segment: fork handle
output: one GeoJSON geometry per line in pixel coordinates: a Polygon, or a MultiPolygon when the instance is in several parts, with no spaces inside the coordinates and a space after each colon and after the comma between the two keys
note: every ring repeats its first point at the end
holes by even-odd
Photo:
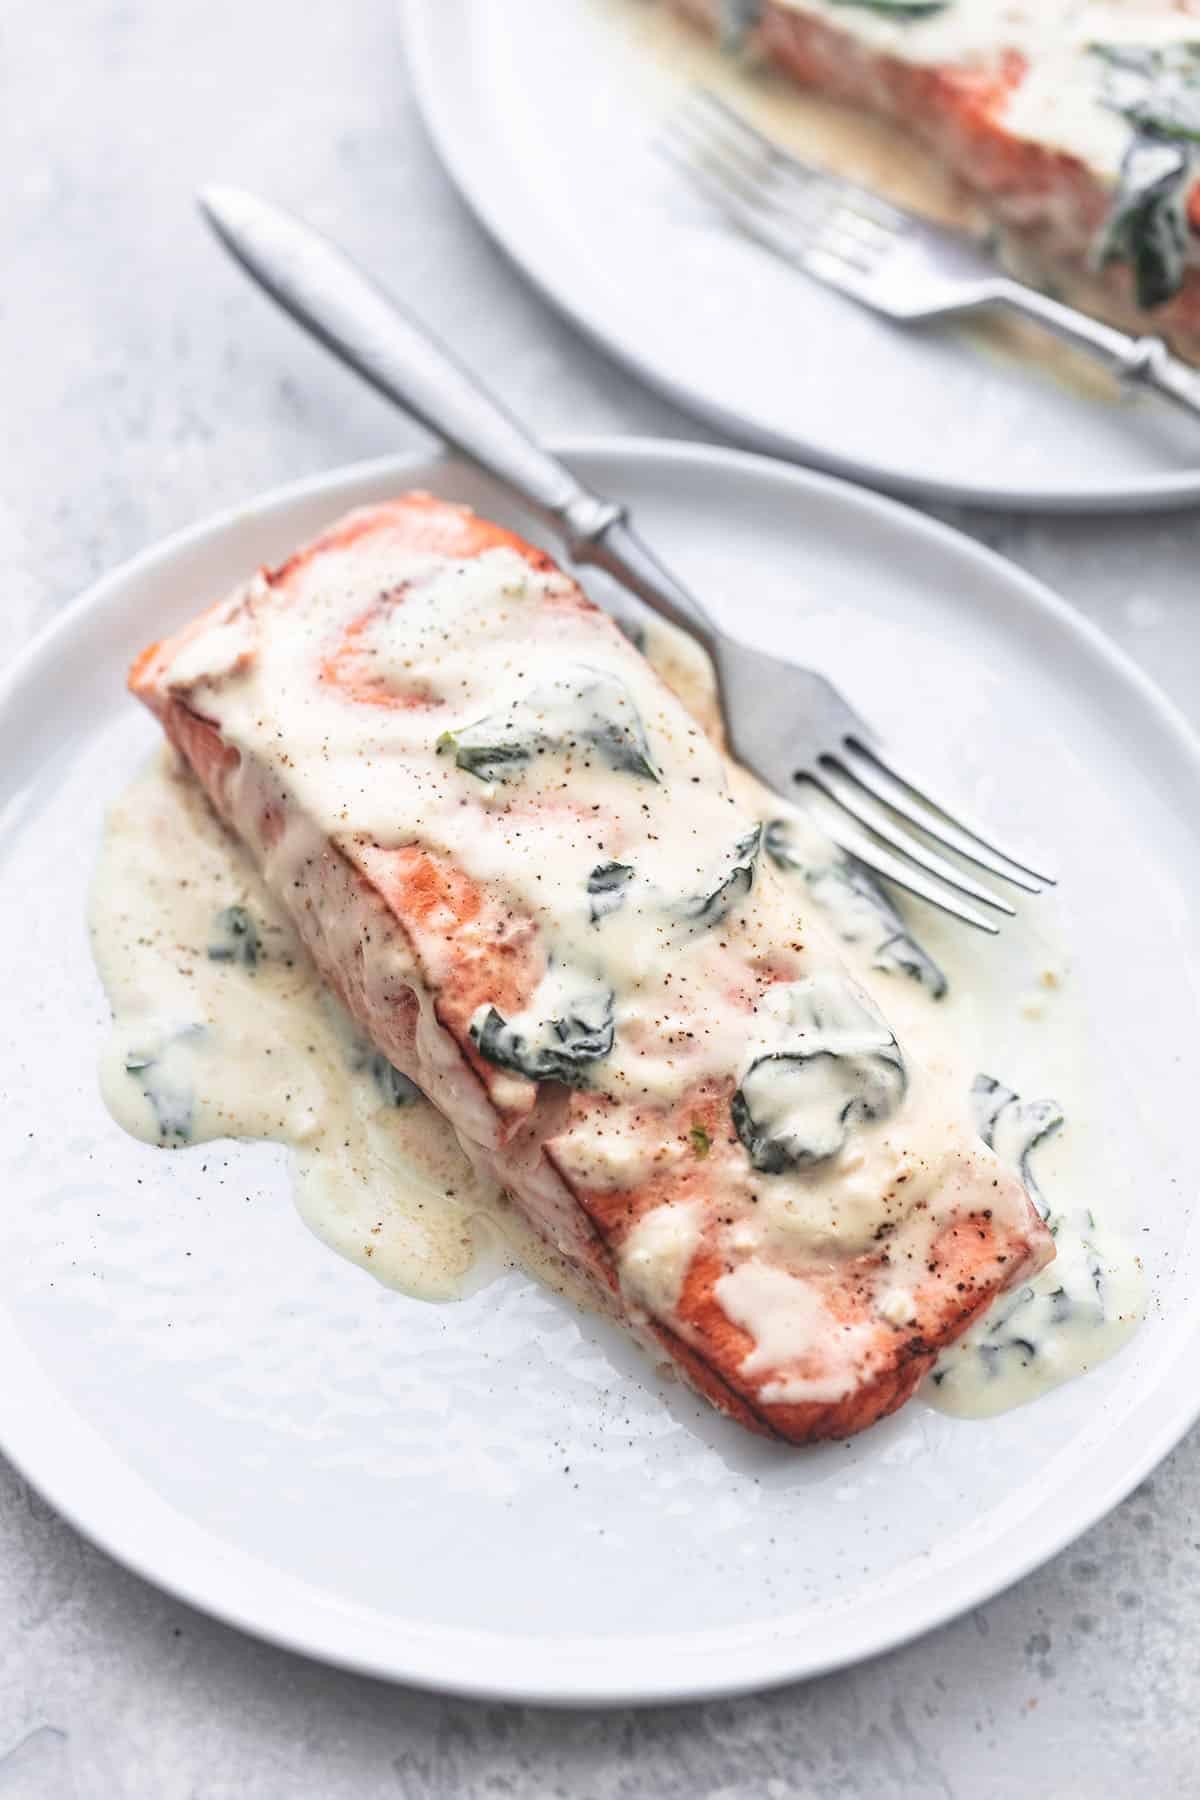
{"type": "Polygon", "coordinates": [[[1013,279],[998,281],[990,291],[990,298],[1043,325],[1059,338],[1103,361],[1124,383],[1144,387],[1168,399],[1195,416],[1200,414],[1200,374],[1172,353],[1162,339],[1155,336],[1134,336],[1114,328],[1013,279]]]}
{"type": "Polygon", "coordinates": [[[623,507],[587,489],[559,459],[542,447],[422,325],[409,315],[327,238],[291,215],[240,189],[209,188],[200,198],[203,211],[226,248],[280,306],[378,390],[513,491],[557,531],[574,563],[598,565],[654,608],[711,646],[720,633],[701,603],[672,576],[634,532],[623,507]]]}

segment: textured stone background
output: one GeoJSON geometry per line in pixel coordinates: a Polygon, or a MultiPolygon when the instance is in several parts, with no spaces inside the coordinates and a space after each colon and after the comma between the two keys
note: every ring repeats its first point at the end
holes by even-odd
{"type": "MultiPolygon", "coordinates": [[[[193,217],[190,194],[201,179],[240,179],[335,229],[480,365],[538,428],[699,435],[698,428],[637,388],[548,312],[479,233],[440,173],[413,113],[391,0],[295,7],[284,0],[6,0],[0,12],[0,217],[4,258],[0,295],[0,658],[95,577],[150,541],[217,508],[294,477],[417,442],[415,434],[276,317],[210,246],[193,217]]],[[[0,1800],[227,1800],[312,1794],[324,1799],[663,1796],[665,1800],[1002,1799],[1029,1792],[1054,1800],[1147,1799],[1200,1793],[1200,1732],[1196,1704],[1200,1531],[1194,1500],[1200,1441],[1193,1436],[1116,1515],[1017,1590],[913,1647],[845,1674],[758,1699],[642,1713],[570,1714],[442,1701],[332,1672],[250,1641],[161,1596],[78,1539],[0,1461],[0,1800]]],[[[1194,717],[1200,704],[1200,614],[1193,591],[1200,522],[1195,513],[1137,520],[1030,520],[958,516],[956,521],[1058,587],[1131,651],[1194,717]]]]}

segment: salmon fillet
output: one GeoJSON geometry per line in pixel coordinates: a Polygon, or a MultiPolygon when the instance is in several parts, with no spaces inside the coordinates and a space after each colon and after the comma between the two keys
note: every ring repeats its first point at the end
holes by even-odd
{"type": "Polygon", "coordinates": [[[1022,1186],[975,1137],[960,1096],[937,1069],[919,1067],[760,852],[761,826],[734,794],[721,753],[623,635],[541,551],[463,508],[413,493],[349,516],[277,569],[267,570],[135,662],[129,680],[285,905],[329,984],[375,1046],[449,1118],[470,1158],[500,1181],[537,1230],[586,1274],[606,1307],[722,1411],[752,1429],[797,1443],[858,1432],[907,1400],[936,1357],[999,1293],[1049,1261],[1053,1244],[1022,1186]]]}
{"type": "Polygon", "coordinates": [[[926,5],[880,5],[871,0],[667,0],[676,12],[779,66],[802,85],[893,122],[923,143],[985,206],[1024,272],[1067,287],[1070,298],[1133,332],[1145,330],[1153,308],[1153,327],[1193,360],[1200,355],[1200,202],[1195,145],[1200,114],[1200,0],[927,0],[926,5]]]}

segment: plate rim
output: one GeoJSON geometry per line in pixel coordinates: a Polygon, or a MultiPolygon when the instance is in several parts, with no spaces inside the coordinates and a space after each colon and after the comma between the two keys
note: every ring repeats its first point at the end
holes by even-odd
{"type": "MultiPolygon", "coordinates": [[[[170,1507],[123,1463],[121,1479],[148,1492],[150,1510],[169,1513],[203,1552],[190,1560],[155,1551],[155,1531],[140,1532],[123,1517],[89,1517],[77,1474],[53,1444],[39,1467],[39,1426],[23,1406],[18,1383],[0,1392],[0,1453],[81,1535],[145,1581],[222,1622],[288,1651],[374,1678],[477,1699],[566,1707],[608,1707],[690,1702],[763,1690],[833,1672],[903,1646],[1011,1587],[1098,1523],[1148,1475],[1200,1416],[1200,1389],[1162,1381],[1151,1392],[1160,1413],[1138,1456],[1092,1487],[1065,1519],[1061,1505],[1050,1509],[1056,1523],[1035,1532],[999,1572],[985,1555],[944,1574],[936,1597],[899,1597],[887,1629],[860,1632],[860,1640],[808,1653],[794,1625],[782,1620],[675,1635],[670,1644],[691,1650],[682,1673],[638,1679],[615,1673],[634,1640],[615,1636],[582,1641],[391,1621],[285,1575],[170,1507]],[[239,1560],[250,1561],[286,1605],[297,1599],[314,1608],[312,1625],[265,1620],[239,1579],[239,1560]],[[568,1663],[562,1654],[569,1646],[581,1652],[568,1663]],[[368,1622],[356,1644],[356,1619],[368,1622]]],[[[954,528],[884,496],[830,476],[746,451],[675,440],[604,435],[558,439],[553,446],[563,457],[629,466],[702,467],[777,483],[890,525],[965,563],[1062,626],[1137,697],[1200,777],[1200,737],[1152,679],[1087,618],[1032,576],[954,528]]],[[[115,603],[130,584],[244,525],[327,495],[332,507],[362,503],[362,489],[462,462],[451,454],[415,451],[343,466],[276,487],[191,524],[140,551],[91,585],[44,627],[18,655],[0,685],[0,719],[76,626],[115,603]]],[[[30,1359],[6,1312],[0,1309],[0,1330],[30,1359]]],[[[116,1453],[100,1438],[101,1453],[119,1463],[116,1453]]],[[[635,1640],[643,1655],[655,1640],[635,1640]]]]}
{"type": "Polygon", "coordinates": [[[406,59],[420,116],[439,160],[462,200],[493,242],[543,299],[621,366],[680,409],[752,452],[827,472],[846,481],[910,501],[974,506],[986,511],[1021,510],[1043,514],[1163,511],[1180,509],[1200,500],[1200,441],[1194,470],[1136,477],[1124,482],[1037,488],[946,482],[912,476],[903,467],[859,461],[751,421],[664,369],[629,336],[609,322],[601,305],[590,305],[586,292],[556,279],[555,258],[543,254],[535,224],[524,226],[490,197],[485,185],[476,181],[469,154],[453,126],[451,109],[443,104],[442,63],[434,48],[435,23],[450,4],[474,4],[476,0],[398,0],[406,59]]]}

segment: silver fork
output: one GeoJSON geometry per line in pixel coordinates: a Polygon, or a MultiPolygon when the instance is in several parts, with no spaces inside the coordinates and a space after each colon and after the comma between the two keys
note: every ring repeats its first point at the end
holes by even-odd
{"type": "Polygon", "coordinates": [[[1000,271],[986,243],[941,227],[884,199],[870,189],[809,164],[776,144],[710,91],[696,87],[664,124],[657,148],[701,194],[743,232],[802,271],[874,311],[904,324],[935,321],[1001,307],[1037,322],[1059,338],[1099,360],[1123,381],[1141,385],[1194,414],[1200,413],[1200,377],[1154,336],[1133,337],[1058,301],[1000,271]]]}
{"type": "Polygon", "coordinates": [[[602,569],[656,611],[699,639],[714,661],[731,748],[768,787],[794,796],[800,783],[821,789],[836,817],[830,833],[840,845],[873,869],[968,924],[993,933],[997,925],[968,901],[1011,915],[1014,907],[936,849],[918,831],[974,864],[1034,894],[1048,880],[945,810],[906,776],[901,763],[824,677],[738,642],[666,568],[636,533],[623,507],[588,490],[559,460],[537,443],[429,333],[402,310],[334,245],[297,219],[239,189],[207,189],[200,205],[227,249],[279,304],[371,384],[511,489],[557,530],[574,562],[602,569]]]}

